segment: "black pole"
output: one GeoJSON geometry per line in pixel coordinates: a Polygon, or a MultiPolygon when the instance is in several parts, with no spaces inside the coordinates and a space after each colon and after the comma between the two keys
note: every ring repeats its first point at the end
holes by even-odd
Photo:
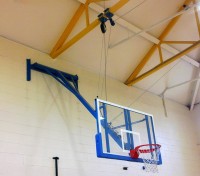
{"type": "Polygon", "coordinates": [[[55,161],[55,176],[58,176],[58,164],[57,160],[59,160],[59,157],[53,157],[53,158],[55,161]]]}

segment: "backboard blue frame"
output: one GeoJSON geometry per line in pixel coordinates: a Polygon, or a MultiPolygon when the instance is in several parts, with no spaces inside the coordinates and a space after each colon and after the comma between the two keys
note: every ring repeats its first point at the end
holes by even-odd
{"type": "MultiPolygon", "coordinates": [[[[139,162],[143,163],[143,162],[142,158],[132,159],[129,154],[125,155],[127,156],[114,153],[111,152],[110,145],[109,137],[111,137],[113,142],[114,141],[120,148],[123,148],[123,146],[128,149],[132,149],[136,147],[134,144],[134,141],[131,133],[127,134],[127,142],[123,144],[122,137],[118,134],[115,130],[122,127],[129,131],[133,131],[132,126],[136,124],[143,123],[144,123],[146,127],[145,132],[147,134],[148,140],[148,144],[156,144],[156,141],[154,125],[153,116],[150,114],[126,107],[122,106],[106,101],[98,99],[96,99],[95,102],[95,107],[97,115],[97,133],[95,138],[96,140],[96,149],[97,157],[104,158],[112,159],[129,161],[134,162],[139,162]],[[116,107],[121,109],[123,114],[121,115],[124,117],[124,121],[125,123],[118,126],[112,126],[110,121],[108,121],[107,116],[107,106],[111,106],[116,107]],[[134,121],[133,122],[131,117],[130,117],[133,112],[141,115],[145,117],[140,120],[134,121]],[[104,141],[105,143],[103,147],[103,134],[104,136],[104,141]],[[100,129],[104,129],[103,131],[100,129]]],[[[162,158],[160,154],[157,164],[162,164],[162,158]]]]}

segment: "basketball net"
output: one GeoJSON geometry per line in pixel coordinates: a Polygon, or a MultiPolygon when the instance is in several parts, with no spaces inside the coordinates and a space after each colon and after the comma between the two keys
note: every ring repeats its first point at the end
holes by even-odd
{"type": "Polygon", "coordinates": [[[143,169],[144,171],[148,173],[148,176],[151,172],[153,176],[158,174],[158,163],[160,152],[160,148],[156,148],[152,151],[151,152],[147,152],[147,150],[151,150],[152,149],[147,149],[147,147],[145,146],[142,147],[141,146],[139,150],[138,150],[140,158],[142,159],[144,164],[143,169]]]}
{"type": "Polygon", "coordinates": [[[158,168],[157,166],[159,161],[160,153],[160,149],[161,145],[157,144],[146,144],[138,146],[134,149],[131,149],[130,152],[130,157],[134,159],[134,158],[141,158],[142,159],[144,164],[143,169],[146,172],[143,172],[143,175],[154,176],[158,174],[158,168]]]}

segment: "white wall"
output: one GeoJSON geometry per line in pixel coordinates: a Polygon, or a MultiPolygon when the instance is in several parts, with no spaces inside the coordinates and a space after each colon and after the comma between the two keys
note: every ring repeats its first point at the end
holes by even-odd
{"type": "MultiPolygon", "coordinates": [[[[32,72],[32,78],[31,82],[26,82],[26,58],[31,58],[33,62],[38,62],[79,76],[79,83],[80,91],[92,106],[98,91],[98,75],[93,74],[75,66],[69,63],[64,62],[60,59],[54,60],[50,59],[48,55],[36,51],[1,38],[0,41],[0,129],[0,176],[54,176],[54,161],[52,157],[57,156],[60,158],[59,163],[59,176],[98,176],[102,175],[111,176],[135,175],[142,174],[141,166],[129,162],[101,159],[96,158],[95,143],[94,137],[96,132],[96,124],[94,119],[75,97],[50,77],[37,72],[32,72]],[[126,171],[122,170],[123,165],[130,168],[126,171]]],[[[163,165],[159,166],[160,176],[186,176],[190,175],[195,176],[199,176],[200,170],[200,157],[199,150],[197,146],[197,137],[191,117],[190,113],[186,107],[167,101],[168,118],[165,118],[161,99],[157,96],[147,93],[136,101],[132,107],[154,115],[155,121],[157,140],[162,146],[163,165]]],[[[108,100],[112,102],[126,106],[133,102],[142,92],[136,89],[128,87],[121,83],[115,80],[108,79],[108,100]]]]}

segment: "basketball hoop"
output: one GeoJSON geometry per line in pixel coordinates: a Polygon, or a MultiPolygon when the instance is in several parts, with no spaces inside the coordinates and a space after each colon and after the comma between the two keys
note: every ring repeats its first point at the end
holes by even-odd
{"type": "Polygon", "coordinates": [[[144,164],[143,169],[147,172],[158,173],[158,169],[157,166],[159,158],[161,145],[157,144],[146,144],[138,146],[134,149],[131,149],[130,152],[130,157],[136,159],[140,157],[143,160],[144,164]]]}

